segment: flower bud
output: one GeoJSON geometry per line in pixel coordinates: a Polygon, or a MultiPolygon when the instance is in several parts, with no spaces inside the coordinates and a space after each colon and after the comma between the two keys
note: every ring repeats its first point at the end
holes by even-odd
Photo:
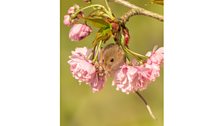
{"type": "Polygon", "coordinates": [[[64,18],[64,23],[66,26],[70,26],[71,25],[70,16],[69,15],[65,15],[64,18]]]}
{"type": "Polygon", "coordinates": [[[73,6],[69,8],[67,12],[68,14],[72,14],[76,12],[76,11],[80,9],[80,6],[76,4],[73,5],[73,6]]]}
{"type": "Polygon", "coordinates": [[[73,41],[79,41],[83,39],[89,35],[92,31],[91,27],[88,26],[84,24],[74,24],[72,28],[70,30],[69,34],[69,38],[73,41]]]}
{"type": "Polygon", "coordinates": [[[124,37],[125,45],[128,45],[130,37],[129,32],[127,28],[123,29],[122,30],[124,37]]]}
{"type": "Polygon", "coordinates": [[[119,24],[114,22],[112,22],[111,25],[114,32],[117,32],[119,29],[119,24]]]}
{"type": "Polygon", "coordinates": [[[67,13],[69,14],[73,14],[75,11],[75,7],[73,6],[69,8],[67,13]]]}

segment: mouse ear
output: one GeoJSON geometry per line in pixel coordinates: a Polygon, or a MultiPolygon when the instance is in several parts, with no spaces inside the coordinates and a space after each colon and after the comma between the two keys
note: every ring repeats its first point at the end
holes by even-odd
{"type": "Polygon", "coordinates": [[[118,48],[117,53],[118,56],[120,56],[124,55],[124,51],[120,48],[118,48]]]}
{"type": "Polygon", "coordinates": [[[117,52],[121,52],[122,50],[120,46],[116,44],[115,47],[114,47],[117,52]]]}

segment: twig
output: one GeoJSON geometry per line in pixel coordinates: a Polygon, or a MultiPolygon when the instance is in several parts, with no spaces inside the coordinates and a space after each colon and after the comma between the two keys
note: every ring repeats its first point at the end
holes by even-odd
{"type": "Polygon", "coordinates": [[[127,7],[131,8],[131,10],[127,12],[124,16],[121,17],[124,22],[127,22],[129,18],[135,15],[142,15],[151,17],[156,19],[160,21],[164,21],[164,17],[161,15],[147,10],[143,8],[137,6],[128,2],[129,1],[121,0],[114,0],[114,2],[121,4],[127,7]]]}
{"type": "Polygon", "coordinates": [[[147,109],[149,113],[153,119],[156,119],[152,112],[150,107],[147,102],[141,94],[137,91],[135,93],[140,97],[146,106],[147,109]]]}

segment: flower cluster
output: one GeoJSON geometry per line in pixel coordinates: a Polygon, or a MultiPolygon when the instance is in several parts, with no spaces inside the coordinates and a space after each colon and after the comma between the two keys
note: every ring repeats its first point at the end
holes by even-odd
{"type": "MultiPolygon", "coordinates": [[[[117,89],[117,90],[121,90],[123,92],[128,94],[128,93],[146,89],[149,84],[154,81],[155,81],[156,77],[159,77],[160,73],[160,65],[163,61],[163,48],[159,48],[158,50],[152,52],[148,52],[147,54],[148,58],[145,63],[144,63],[140,65],[131,65],[125,64],[121,66],[120,67],[115,73],[113,76],[114,77],[113,84],[111,85],[116,85],[117,89]]],[[[84,82],[88,84],[92,87],[93,92],[95,92],[100,91],[103,87],[105,83],[106,79],[106,75],[101,75],[98,69],[97,65],[96,65],[90,60],[88,58],[92,50],[88,49],[85,47],[83,48],[76,48],[76,50],[72,52],[72,56],[70,56],[70,60],[68,62],[70,65],[70,69],[75,79],[79,80],[79,82],[84,82]]]]}
{"type": "Polygon", "coordinates": [[[95,92],[99,91],[103,88],[105,81],[105,76],[99,76],[97,72],[97,70],[92,62],[92,61],[87,58],[90,54],[91,50],[90,50],[85,47],[83,48],[76,48],[76,50],[74,51],[72,51],[72,56],[70,56],[70,60],[68,62],[70,66],[70,70],[72,73],[73,77],[81,82],[85,82],[85,83],[90,85],[92,87],[92,91],[95,92]]]}
{"type": "Polygon", "coordinates": [[[89,25],[83,24],[78,23],[78,20],[84,16],[82,15],[84,15],[82,11],[80,11],[79,12],[80,7],[76,4],[75,5],[69,8],[66,15],[64,17],[64,24],[67,26],[71,26],[72,28],[70,30],[69,34],[69,38],[73,41],[79,41],[83,39],[91,33],[92,31],[91,27],[87,26],[89,25]],[[79,11],[76,15],[77,16],[72,16],[78,11],[79,11]]]}
{"type": "MultiPolygon", "coordinates": [[[[75,4],[74,6],[70,7],[67,11],[67,13],[64,17],[64,24],[67,26],[71,26],[76,20],[77,22],[78,17],[77,17],[73,19],[72,18],[72,14],[73,14],[78,10],[80,9],[79,5],[75,4]]],[[[79,14],[82,15],[82,12],[79,14]]]]}
{"type": "Polygon", "coordinates": [[[121,67],[116,73],[112,84],[117,86],[117,90],[121,90],[123,92],[128,93],[146,89],[149,84],[154,81],[155,81],[156,77],[158,77],[160,74],[160,65],[163,61],[163,48],[159,48],[159,49],[151,53],[152,52],[147,53],[148,58],[149,57],[145,63],[141,65],[132,66],[126,64],[122,66],[121,67]],[[150,54],[152,55],[149,55],[150,54]]]}
{"type": "Polygon", "coordinates": [[[69,34],[69,38],[73,41],[79,41],[87,37],[92,32],[92,28],[86,22],[91,22],[97,28],[100,30],[96,33],[96,38],[92,41],[93,49],[87,49],[86,47],[80,48],[76,48],[72,53],[68,62],[70,66],[70,70],[74,78],[80,82],[83,82],[91,86],[93,92],[98,92],[103,88],[106,81],[108,77],[113,77],[112,85],[116,86],[116,89],[128,94],[137,91],[146,89],[160,74],[160,66],[163,61],[163,48],[160,48],[151,52],[148,52],[145,56],[137,53],[129,49],[128,46],[130,39],[129,30],[122,21],[115,18],[110,9],[106,9],[104,6],[97,4],[90,5],[81,9],[77,4],[69,8],[66,15],[64,17],[64,24],[69,27],[71,27],[69,34]],[[113,36],[116,46],[102,46],[104,44],[113,36]],[[85,16],[83,11],[89,8],[93,8],[89,15],[85,16]],[[131,61],[129,55],[132,55],[136,61],[135,63],[131,61]],[[114,47],[114,50],[107,51],[110,54],[108,55],[105,50],[114,47]],[[120,50],[122,50],[122,53],[118,53],[120,50]],[[114,58],[119,57],[117,60],[114,58]],[[102,54],[103,51],[105,55],[102,54]],[[102,59],[103,55],[105,57],[102,59]],[[109,73],[114,75],[107,74],[109,73]],[[117,55],[113,55],[117,53],[117,55]]]}

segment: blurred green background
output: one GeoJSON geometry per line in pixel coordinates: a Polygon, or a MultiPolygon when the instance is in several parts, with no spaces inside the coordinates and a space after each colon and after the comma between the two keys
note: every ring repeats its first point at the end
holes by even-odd
{"type": "MultiPolygon", "coordinates": [[[[83,84],[79,85],[77,80],[75,80],[70,72],[68,62],[71,51],[78,47],[86,46],[91,48],[91,43],[95,36],[96,28],[93,28],[93,32],[90,36],[79,42],[71,42],[68,37],[69,27],[63,26],[63,16],[67,13],[67,9],[75,3],[79,4],[82,7],[88,5],[81,0],[61,0],[60,3],[60,122],[61,126],[163,126],[163,67],[162,65],[160,77],[145,90],[140,92],[148,102],[157,120],[153,120],[149,115],[144,104],[136,94],[126,94],[116,90],[111,84],[112,79],[108,80],[103,90],[97,93],[93,93],[88,85],[83,84]]],[[[129,29],[130,35],[131,37],[129,45],[131,49],[139,53],[144,54],[152,49],[156,45],[163,46],[163,23],[152,18],[141,16],[133,16],[126,25],[129,29]]],[[[149,10],[163,15],[163,6],[159,5],[152,5],[149,0],[129,0],[130,2],[149,10]]],[[[128,8],[113,2],[110,2],[109,4],[114,14],[119,17],[129,10],[128,8]]],[[[92,0],[93,3],[105,5],[104,0],[92,0]]],[[[110,43],[114,40],[110,39],[110,43]]]]}

